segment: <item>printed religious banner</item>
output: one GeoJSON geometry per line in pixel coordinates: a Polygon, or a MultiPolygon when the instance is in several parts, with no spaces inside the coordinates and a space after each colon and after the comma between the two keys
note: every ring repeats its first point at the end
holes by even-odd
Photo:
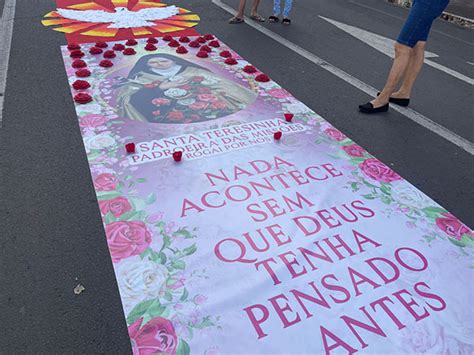
{"type": "Polygon", "coordinates": [[[115,57],[89,54],[92,43],[72,50],[62,48],[76,109],[119,288],[134,354],[162,353],[167,354],[253,354],[352,353],[357,351],[375,354],[453,353],[468,354],[474,352],[473,291],[473,230],[343,134],[215,38],[208,36],[169,40],[152,44],[140,39],[132,51],[116,50],[115,57]],[[135,142],[136,152],[127,153],[124,145],[135,142]],[[182,161],[174,162],[172,153],[182,151],[182,161]],[[87,54],[81,57],[86,66],[69,56],[81,56],[77,51],[87,54]],[[274,132],[281,132],[281,139],[275,139],[274,132]]]}

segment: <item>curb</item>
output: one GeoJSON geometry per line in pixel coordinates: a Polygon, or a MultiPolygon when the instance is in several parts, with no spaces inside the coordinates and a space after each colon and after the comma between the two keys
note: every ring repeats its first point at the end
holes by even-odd
{"type": "MultiPolygon", "coordinates": [[[[457,15],[446,12],[443,12],[441,16],[439,17],[447,21],[455,23],[455,24],[466,28],[473,29],[474,29],[474,19],[471,19],[467,18],[457,15]]],[[[389,3],[397,6],[406,8],[410,8],[410,6],[405,5],[406,1],[400,2],[400,0],[385,0],[389,3]]]]}

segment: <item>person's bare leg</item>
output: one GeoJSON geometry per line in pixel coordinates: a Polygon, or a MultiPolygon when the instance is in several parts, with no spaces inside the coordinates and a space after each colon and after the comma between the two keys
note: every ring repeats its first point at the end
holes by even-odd
{"type": "Polygon", "coordinates": [[[243,22],[245,6],[246,4],[246,0],[240,0],[239,7],[238,11],[236,15],[230,19],[229,18],[229,23],[233,24],[234,23],[239,23],[243,22]]]}
{"type": "Polygon", "coordinates": [[[424,57],[426,42],[424,41],[419,41],[413,49],[409,64],[404,76],[403,82],[399,90],[393,93],[392,93],[391,97],[396,98],[410,98],[413,86],[422,67],[424,62],[424,57]]]}
{"type": "Polygon", "coordinates": [[[246,3],[246,0],[240,0],[238,13],[237,13],[236,17],[239,18],[243,18],[244,16],[245,7],[246,3]]]}
{"type": "Polygon", "coordinates": [[[258,5],[259,7],[260,0],[253,0],[253,2],[251,10],[251,16],[259,16],[257,11],[258,9],[258,5]]]}
{"type": "Polygon", "coordinates": [[[371,102],[374,108],[377,108],[383,106],[389,102],[389,98],[391,94],[395,91],[398,84],[404,75],[407,69],[413,49],[405,45],[395,43],[395,56],[393,64],[389,74],[385,85],[379,96],[373,100],[371,102]]]}

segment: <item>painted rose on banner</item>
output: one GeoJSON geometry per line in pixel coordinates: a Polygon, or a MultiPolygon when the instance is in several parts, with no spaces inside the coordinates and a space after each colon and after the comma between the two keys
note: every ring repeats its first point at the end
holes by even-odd
{"type": "Polygon", "coordinates": [[[135,355],[150,355],[155,354],[174,355],[176,352],[176,348],[178,342],[173,324],[168,320],[160,317],[156,317],[146,324],[143,328],[139,328],[144,318],[140,318],[128,328],[132,344],[132,350],[135,355]]]}

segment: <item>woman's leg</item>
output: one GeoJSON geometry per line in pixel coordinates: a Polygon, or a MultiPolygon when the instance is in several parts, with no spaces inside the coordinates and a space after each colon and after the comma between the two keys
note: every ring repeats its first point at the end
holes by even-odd
{"type": "Polygon", "coordinates": [[[259,16],[257,12],[260,1],[261,0],[253,0],[253,3],[251,11],[251,16],[259,16]]]}
{"type": "Polygon", "coordinates": [[[237,13],[235,17],[238,18],[243,18],[244,16],[245,7],[246,3],[246,0],[240,0],[238,13],[237,13]]]}
{"type": "Polygon", "coordinates": [[[290,10],[291,10],[292,6],[292,4],[293,0],[285,0],[285,5],[283,13],[283,17],[286,18],[288,18],[290,10]]]}
{"type": "Polygon", "coordinates": [[[232,24],[236,24],[245,22],[244,21],[244,13],[246,2],[246,0],[240,0],[239,7],[238,11],[236,15],[230,19],[229,18],[229,23],[232,24]]]}
{"type": "Polygon", "coordinates": [[[426,42],[420,40],[413,49],[409,64],[404,76],[403,82],[399,90],[393,93],[390,97],[397,98],[410,98],[412,89],[418,75],[423,65],[424,61],[424,55],[426,42]]]}
{"type": "Polygon", "coordinates": [[[407,70],[414,49],[408,46],[397,43],[395,43],[395,58],[391,69],[385,85],[379,96],[373,100],[371,102],[374,108],[379,108],[377,107],[383,106],[388,103],[391,95],[396,89],[400,81],[403,77],[407,70]]]}

